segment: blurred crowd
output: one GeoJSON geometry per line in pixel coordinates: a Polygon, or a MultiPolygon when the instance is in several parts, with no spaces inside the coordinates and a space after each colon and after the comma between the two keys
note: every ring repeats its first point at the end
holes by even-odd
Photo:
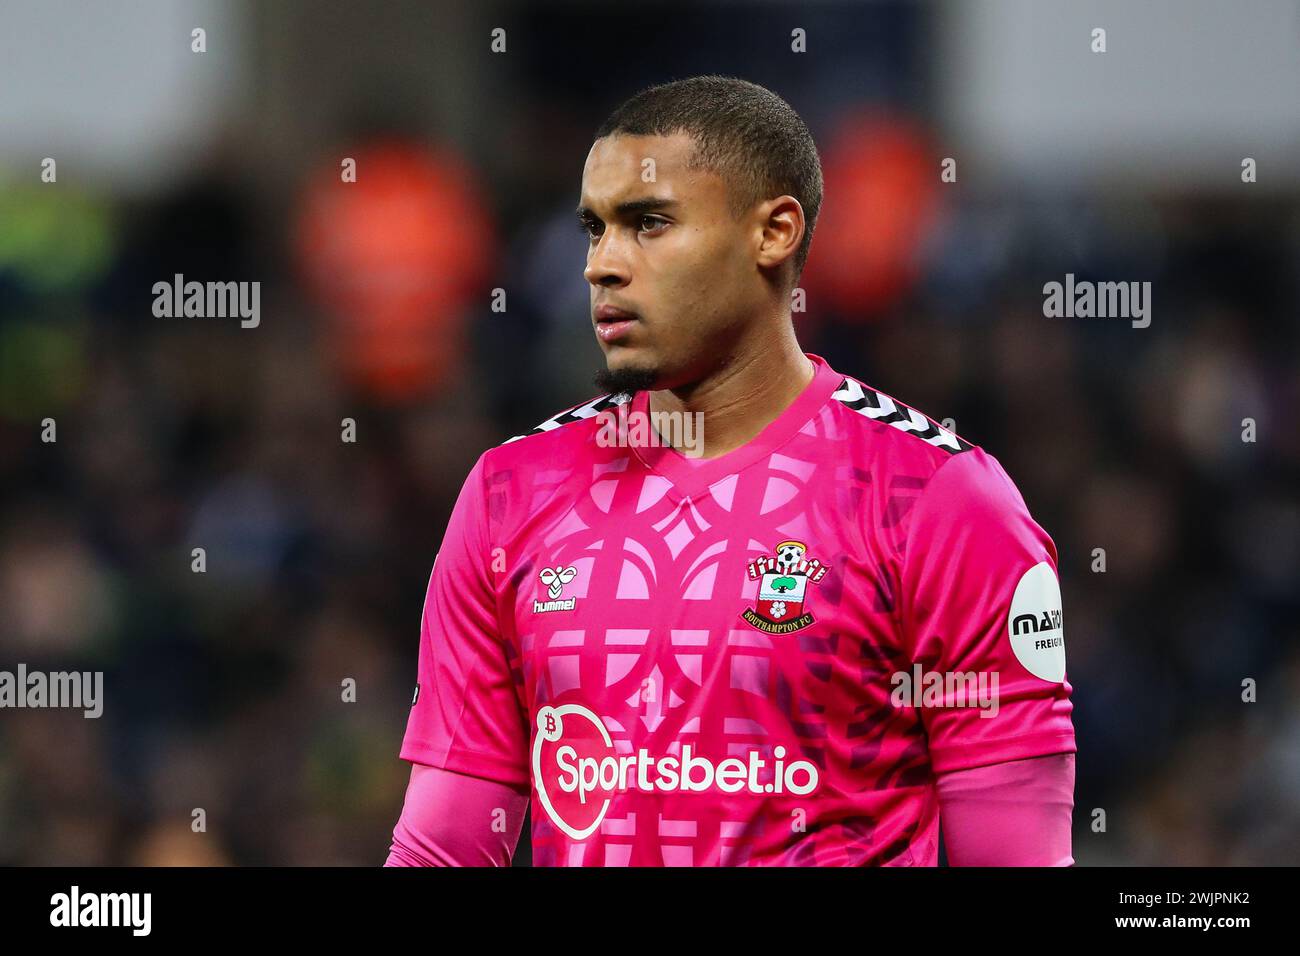
{"type": "MultiPolygon", "coordinates": [[[[0,629],[5,666],[105,671],[106,709],[98,721],[67,711],[5,711],[0,732],[0,863],[185,862],[367,864],[380,860],[403,793],[407,768],[396,757],[412,686],[422,589],[458,486],[479,452],[588,395],[599,354],[589,336],[581,278],[582,240],[559,212],[518,235],[460,309],[458,348],[424,389],[393,391],[348,367],[284,233],[265,236],[238,188],[206,178],[132,209],[84,197],[77,231],[100,229],[100,249],[49,267],[71,236],[40,224],[65,212],[36,195],[8,194],[8,213],[29,219],[41,255],[0,261],[0,487],[0,629]],[[177,270],[193,276],[267,276],[259,329],[217,318],[154,319],[148,289],[177,270]],[[506,313],[492,312],[488,287],[509,289],[506,313]],[[206,570],[193,571],[195,547],[206,551],[206,570]],[[355,421],[355,441],[343,440],[344,419],[355,421]]],[[[819,310],[816,288],[798,321],[805,348],[940,419],[1000,458],[1060,550],[1079,753],[1075,853],[1080,863],[1292,863],[1300,850],[1300,661],[1295,640],[1300,554],[1300,433],[1292,419],[1300,401],[1295,314],[1296,216],[1183,206],[1113,209],[1082,226],[1035,206],[1001,203],[995,213],[958,202],[942,207],[910,278],[853,314],[819,310]],[[1066,273],[1153,279],[1153,324],[1140,330],[1124,320],[1045,318],[1041,285],[1066,273]],[[1126,250],[1137,217],[1144,221],[1143,248],[1126,250]],[[1242,703],[1244,680],[1257,683],[1257,702],[1242,703]]]]}

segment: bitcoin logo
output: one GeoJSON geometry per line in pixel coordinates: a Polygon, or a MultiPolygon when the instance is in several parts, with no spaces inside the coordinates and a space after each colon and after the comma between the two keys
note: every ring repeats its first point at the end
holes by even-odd
{"type": "Polygon", "coordinates": [[[563,720],[553,708],[545,707],[538,712],[537,721],[539,732],[544,739],[551,742],[557,741],[563,735],[563,720]]]}

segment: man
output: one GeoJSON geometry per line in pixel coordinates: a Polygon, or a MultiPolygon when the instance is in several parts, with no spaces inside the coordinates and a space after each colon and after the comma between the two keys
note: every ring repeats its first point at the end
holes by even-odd
{"type": "Polygon", "coordinates": [[[1069,865],[1074,743],[1054,548],[995,459],[947,429],[800,350],[789,307],[810,243],[823,192],[818,154],[803,121],[774,93],[735,78],[701,77],[646,89],[619,108],[598,131],[584,168],[578,218],[590,241],[586,268],[594,327],[608,366],[597,382],[609,394],[570,409],[481,456],[465,483],[430,576],[421,632],[418,685],[401,756],[414,765],[389,864],[509,864],[530,795],[535,865],[935,865],[941,816],[948,857],[953,864],[1069,865]]]}

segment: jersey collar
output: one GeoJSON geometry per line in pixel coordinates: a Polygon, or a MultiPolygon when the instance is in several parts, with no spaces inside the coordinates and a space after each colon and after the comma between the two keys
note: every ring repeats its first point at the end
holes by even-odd
{"type": "MultiPolygon", "coordinates": [[[[749,442],[723,455],[714,458],[692,460],[667,445],[639,445],[632,450],[647,468],[668,480],[676,492],[675,498],[696,497],[719,480],[737,473],[757,461],[766,457],[800,431],[828,400],[844,378],[830,367],[824,358],[811,353],[804,353],[815,365],[814,377],[792,403],[749,442]]],[[[649,392],[642,391],[635,393],[628,412],[644,416],[648,409],[649,392]]]]}

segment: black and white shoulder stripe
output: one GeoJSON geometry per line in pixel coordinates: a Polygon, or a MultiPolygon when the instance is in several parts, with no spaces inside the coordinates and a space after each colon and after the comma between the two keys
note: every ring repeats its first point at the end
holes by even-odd
{"type": "Polygon", "coordinates": [[[602,396],[560,413],[545,421],[526,433],[512,437],[501,444],[508,444],[530,436],[554,430],[568,424],[594,417],[603,411],[627,403],[632,397],[626,393],[616,393],[602,396]]]}
{"type": "Polygon", "coordinates": [[[865,417],[893,426],[951,454],[957,453],[971,449],[973,445],[927,418],[923,414],[863,385],[854,379],[846,377],[832,397],[865,417]]]}

